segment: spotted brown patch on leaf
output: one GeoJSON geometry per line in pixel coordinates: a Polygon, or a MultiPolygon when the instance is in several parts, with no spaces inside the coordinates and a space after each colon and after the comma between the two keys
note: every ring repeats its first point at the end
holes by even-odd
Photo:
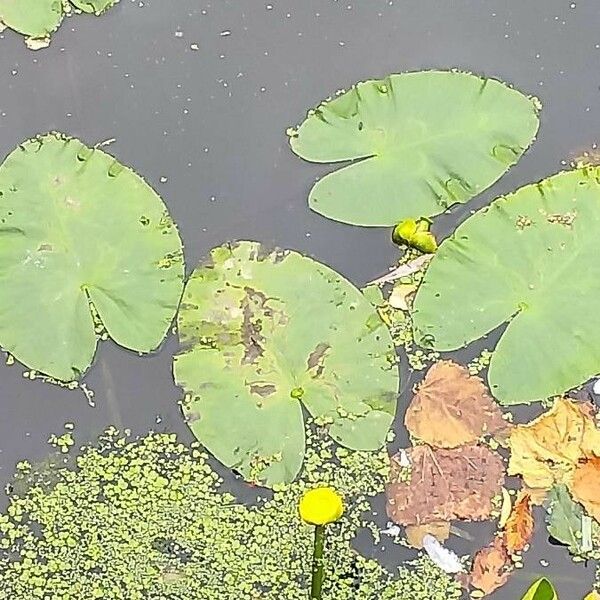
{"type": "Polygon", "coordinates": [[[479,377],[471,376],[466,368],[451,361],[440,361],[431,367],[408,408],[405,419],[406,427],[413,436],[434,447],[451,448],[476,441],[484,435],[491,434],[507,429],[508,425],[497,405],[489,395],[483,382],[479,377]]]}
{"type": "Polygon", "coordinates": [[[243,364],[250,364],[255,362],[263,353],[264,338],[261,333],[262,325],[260,317],[260,313],[264,310],[266,299],[265,295],[250,288],[246,288],[246,295],[242,301],[243,319],[241,331],[243,344],[245,349],[243,360],[243,364]]]}
{"type": "Polygon", "coordinates": [[[324,363],[327,353],[331,348],[330,344],[322,342],[317,345],[315,349],[309,356],[307,362],[307,368],[309,371],[313,371],[315,378],[321,375],[323,371],[324,367],[324,363]]]}
{"type": "Polygon", "coordinates": [[[483,520],[491,516],[492,508],[492,500],[499,493],[504,482],[504,466],[501,456],[484,445],[471,444],[454,449],[434,449],[426,445],[414,447],[405,451],[412,467],[402,467],[397,457],[391,458],[391,473],[390,482],[387,488],[387,514],[395,522],[404,525],[420,524],[458,519],[474,521],[483,520]]]}

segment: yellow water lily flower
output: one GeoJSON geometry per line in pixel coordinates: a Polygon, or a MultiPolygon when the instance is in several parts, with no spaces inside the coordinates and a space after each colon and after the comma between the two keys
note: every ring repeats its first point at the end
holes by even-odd
{"type": "Polygon", "coordinates": [[[322,526],[336,521],[343,515],[343,502],[342,498],[333,488],[327,487],[320,487],[308,491],[304,494],[299,503],[299,510],[300,516],[304,522],[313,525],[322,526]]]}

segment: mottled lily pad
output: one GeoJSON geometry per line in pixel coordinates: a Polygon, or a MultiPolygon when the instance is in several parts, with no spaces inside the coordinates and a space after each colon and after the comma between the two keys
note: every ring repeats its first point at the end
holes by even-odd
{"type": "Polygon", "coordinates": [[[312,189],[308,202],[313,210],[335,220],[364,226],[393,226],[402,220],[439,214],[455,203],[466,202],[496,181],[511,165],[515,164],[535,137],[538,127],[538,101],[527,97],[499,81],[456,71],[426,71],[391,75],[384,79],[358,83],[351,90],[313,109],[297,130],[290,130],[292,151],[306,160],[318,163],[355,162],[324,177],[312,189]]]}
{"type": "Polygon", "coordinates": [[[488,376],[492,392],[503,405],[524,403],[558,395],[580,384],[600,371],[600,313],[597,309],[600,292],[600,167],[586,167],[553,176],[539,183],[526,186],[512,194],[498,199],[471,217],[448,239],[443,242],[431,262],[414,302],[414,329],[416,342],[440,351],[457,349],[485,335],[503,323],[508,324],[492,356],[488,376]]]}
{"type": "Polygon", "coordinates": [[[303,407],[319,421],[337,442],[352,449],[374,450],[383,444],[395,413],[398,375],[393,344],[389,333],[371,305],[354,286],[328,267],[292,251],[268,251],[252,241],[214,248],[210,261],[195,270],[186,287],[178,321],[179,334],[183,349],[175,358],[174,371],[176,381],[186,392],[184,409],[193,433],[224,464],[241,472],[245,478],[270,485],[293,480],[301,467],[305,451],[303,407]]]}
{"type": "Polygon", "coordinates": [[[150,352],[158,347],[169,329],[183,289],[183,255],[180,237],[161,199],[141,177],[98,148],[89,148],[78,140],[59,134],[48,134],[26,142],[11,153],[0,167],[0,344],[26,366],[60,380],[78,379],[88,369],[95,353],[97,340],[95,329],[100,319],[111,338],[123,347],[140,352],[150,352]],[[97,313],[96,320],[90,302],[97,313]]]}

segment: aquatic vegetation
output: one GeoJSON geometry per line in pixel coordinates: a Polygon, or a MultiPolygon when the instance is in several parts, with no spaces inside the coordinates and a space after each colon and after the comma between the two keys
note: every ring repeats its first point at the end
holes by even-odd
{"type": "Polygon", "coordinates": [[[326,600],[459,600],[460,587],[425,557],[401,567],[396,574],[389,573],[374,560],[359,555],[351,545],[368,505],[368,498],[382,491],[388,474],[387,452],[353,452],[338,447],[319,427],[307,428],[307,459],[297,482],[281,486],[253,506],[246,506],[224,489],[223,483],[210,465],[210,458],[196,441],[189,447],[179,442],[174,434],[150,434],[138,440],[128,440],[113,430],[106,433],[97,445],[85,448],[75,459],[75,466],[50,471],[22,463],[8,511],[0,517],[0,600],[28,600],[44,596],[66,600],[89,600],[100,597],[115,600],[271,600],[298,600],[307,598],[310,582],[310,558],[313,546],[313,527],[299,524],[298,503],[304,492],[317,486],[331,486],[344,497],[345,512],[338,521],[329,525],[324,564],[327,574],[323,590],[326,600]]]}
{"type": "Polygon", "coordinates": [[[7,27],[26,36],[26,45],[32,49],[39,49],[49,45],[51,36],[60,26],[65,16],[77,11],[100,15],[116,4],[120,0],[0,0],[0,29],[7,27]]]}
{"type": "Polygon", "coordinates": [[[393,242],[399,245],[407,245],[420,251],[426,253],[434,253],[437,249],[437,242],[434,236],[430,231],[431,222],[427,219],[407,219],[398,224],[393,230],[392,235],[393,242]]]}
{"type": "Polygon", "coordinates": [[[50,133],[24,142],[6,158],[0,167],[0,339],[2,347],[27,367],[61,381],[79,379],[91,365],[96,349],[99,329],[103,329],[120,346],[146,354],[158,347],[171,326],[182,293],[184,270],[182,244],[178,232],[161,199],[141,177],[99,148],[89,148],[80,141],[58,133],[50,133]]]}
{"type": "Polygon", "coordinates": [[[558,600],[558,597],[554,588],[550,581],[545,578],[541,578],[534,583],[520,600],[558,600]]]}
{"type": "Polygon", "coordinates": [[[305,447],[303,407],[324,426],[326,431],[339,443],[352,449],[375,450],[383,446],[395,413],[398,378],[395,349],[388,331],[372,306],[354,286],[328,267],[292,251],[268,251],[258,243],[239,242],[213,249],[210,260],[196,269],[187,283],[178,319],[178,333],[183,348],[174,361],[175,381],[186,391],[183,406],[190,428],[207,449],[226,465],[242,473],[246,479],[268,485],[292,481],[301,469],[305,447]]]}
{"type": "Polygon", "coordinates": [[[371,226],[394,226],[402,220],[437,215],[453,204],[467,201],[491,185],[518,160],[534,139],[538,128],[539,102],[496,80],[456,71],[424,71],[391,75],[385,79],[360,82],[348,91],[326,101],[310,112],[299,128],[289,130],[291,148],[300,158],[317,163],[354,162],[322,178],[310,191],[309,204],[314,211],[332,219],[352,224],[371,226]]]}
{"type": "Polygon", "coordinates": [[[600,347],[599,343],[600,315],[595,308],[600,289],[597,255],[600,249],[597,232],[600,222],[600,168],[588,167],[558,174],[539,183],[526,186],[514,193],[500,198],[471,217],[441,244],[429,266],[414,300],[413,320],[415,340],[421,345],[440,351],[455,350],[483,336],[504,323],[509,323],[491,357],[488,378],[492,392],[499,402],[506,405],[534,401],[558,395],[586,381],[600,370],[600,347]]]}
{"type": "Polygon", "coordinates": [[[312,600],[321,600],[325,573],[324,557],[326,533],[326,526],[339,520],[343,513],[343,499],[332,487],[316,487],[304,493],[299,502],[299,515],[305,523],[315,526],[315,531],[313,555],[313,561],[310,596],[312,600]]]}

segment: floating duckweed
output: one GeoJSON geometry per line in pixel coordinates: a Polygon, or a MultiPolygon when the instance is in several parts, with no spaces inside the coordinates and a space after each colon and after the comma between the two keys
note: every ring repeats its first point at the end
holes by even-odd
{"type": "Polygon", "coordinates": [[[486,349],[483,349],[479,356],[475,357],[472,361],[468,363],[467,367],[470,375],[477,375],[489,367],[490,361],[492,356],[492,352],[486,349]]]}
{"type": "Polygon", "coordinates": [[[222,480],[209,465],[209,458],[197,443],[187,448],[174,435],[153,433],[132,442],[112,428],[103,434],[97,446],[84,448],[76,458],[76,469],[54,467],[51,478],[45,469],[19,468],[14,486],[24,492],[12,495],[7,513],[0,515],[0,599],[121,600],[299,600],[306,597],[310,576],[312,529],[299,521],[297,503],[303,492],[315,484],[333,486],[343,495],[346,508],[343,518],[330,526],[325,598],[340,600],[390,600],[400,598],[415,600],[447,600],[460,598],[459,587],[424,556],[392,576],[375,561],[361,556],[352,549],[352,538],[362,523],[361,514],[369,508],[368,497],[382,491],[387,477],[387,452],[335,452],[334,444],[319,428],[308,429],[307,462],[298,482],[277,486],[271,497],[249,508],[221,489],[222,480]]]}
{"type": "MultiPolygon", "coordinates": [[[[406,299],[409,310],[408,312],[399,308],[394,308],[390,303],[388,297],[376,305],[380,317],[390,330],[391,337],[396,347],[402,347],[405,352],[410,366],[413,370],[418,371],[425,369],[428,365],[437,360],[440,356],[438,352],[420,349],[414,342],[412,320],[410,312],[412,308],[413,295],[406,299]]],[[[416,290],[423,277],[423,271],[418,271],[398,280],[401,285],[412,286],[416,290]]],[[[398,266],[409,263],[423,254],[413,249],[408,249],[399,260],[398,266]]]]}

